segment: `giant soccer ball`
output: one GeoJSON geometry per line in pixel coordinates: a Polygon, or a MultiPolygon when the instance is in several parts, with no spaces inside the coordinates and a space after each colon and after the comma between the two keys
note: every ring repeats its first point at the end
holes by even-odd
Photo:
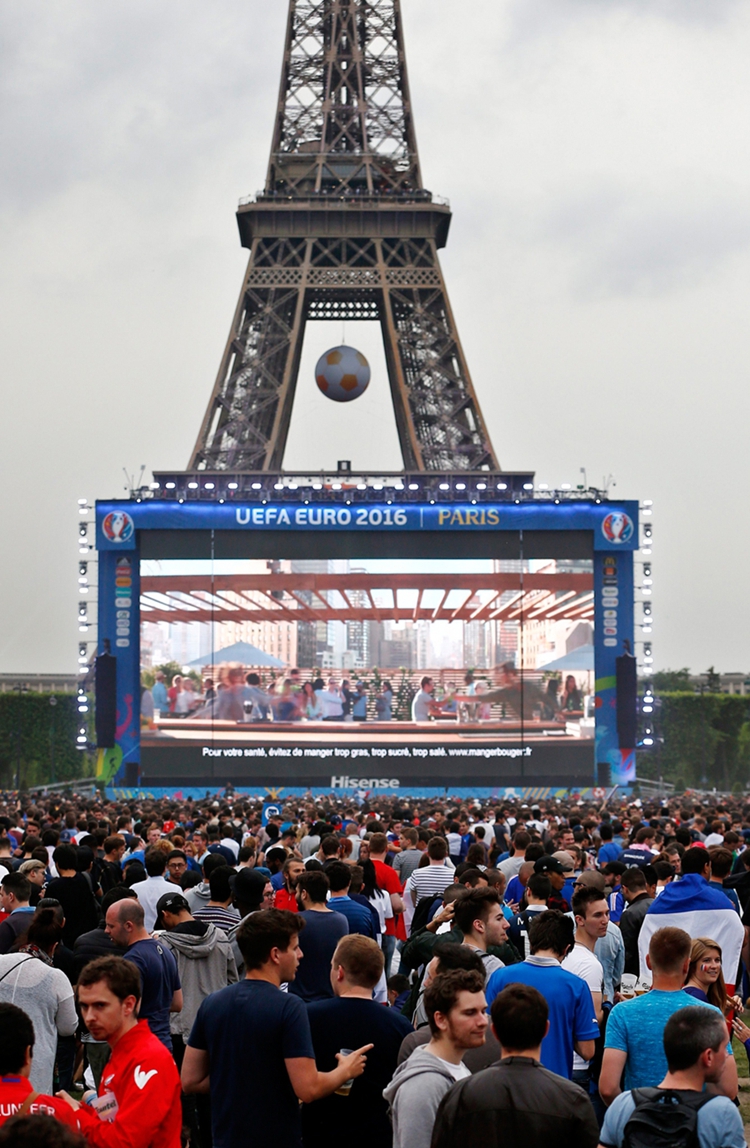
{"type": "Polygon", "coordinates": [[[369,385],[371,374],[369,363],[363,354],[352,347],[342,345],[326,351],[318,360],[315,371],[315,377],[319,389],[326,397],[336,402],[349,402],[361,396],[369,385]]]}

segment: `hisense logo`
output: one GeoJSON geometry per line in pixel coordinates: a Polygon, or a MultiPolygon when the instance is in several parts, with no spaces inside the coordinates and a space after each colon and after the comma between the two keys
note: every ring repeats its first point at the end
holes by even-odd
{"type": "Polygon", "coordinates": [[[401,783],[398,779],[378,778],[363,778],[351,777],[347,775],[331,776],[331,786],[333,789],[338,788],[359,788],[366,789],[389,788],[399,788],[401,783]]]}

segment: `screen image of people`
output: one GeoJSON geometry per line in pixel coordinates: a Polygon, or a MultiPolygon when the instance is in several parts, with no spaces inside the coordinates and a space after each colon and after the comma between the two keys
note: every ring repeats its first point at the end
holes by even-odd
{"type": "Polygon", "coordinates": [[[591,560],[398,560],[342,559],[143,562],[141,569],[141,719],[150,731],[219,724],[245,728],[297,725],[323,730],[338,725],[415,729],[425,733],[480,727],[516,737],[520,726],[558,736],[593,737],[593,596],[591,560]]]}

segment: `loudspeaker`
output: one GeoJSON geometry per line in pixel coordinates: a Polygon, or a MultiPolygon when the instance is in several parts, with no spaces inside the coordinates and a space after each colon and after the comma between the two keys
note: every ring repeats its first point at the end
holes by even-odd
{"type": "Polygon", "coordinates": [[[134,788],[138,787],[140,779],[139,776],[139,764],[136,762],[127,762],[125,766],[125,786],[128,788],[134,788]]]}
{"type": "Polygon", "coordinates": [[[637,673],[636,660],[633,655],[626,653],[616,658],[616,708],[618,744],[621,749],[635,749],[637,738],[637,673]]]}
{"type": "Polygon", "coordinates": [[[96,657],[95,665],[95,717],[96,743],[98,748],[111,748],[115,746],[116,724],[116,668],[117,658],[108,653],[96,657]]]}
{"type": "Polygon", "coordinates": [[[609,787],[611,783],[610,768],[610,764],[607,762],[597,762],[597,786],[605,789],[609,787]]]}

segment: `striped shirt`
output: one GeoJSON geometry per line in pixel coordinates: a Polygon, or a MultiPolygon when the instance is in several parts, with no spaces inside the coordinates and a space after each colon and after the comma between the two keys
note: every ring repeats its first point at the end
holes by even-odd
{"type": "Polygon", "coordinates": [[[194,919],[214,924],[217,928],[222,930],[226,933],[238,924],[241,918],[238,912],[233,909],[226,909],[220,906],[214,905],[209,905],[193,911],[193,915],[194,919]]]}
{"type": "Polygon", "coordinates": [[[416,894],[415,903],[418,904],[424,897],[442,895],[446,888],[453,883],[455,869],[441,864],[430,864],[424,867],[415,869],[409,878],[406,885],[406,891],[414,890],[416,894]]]}

